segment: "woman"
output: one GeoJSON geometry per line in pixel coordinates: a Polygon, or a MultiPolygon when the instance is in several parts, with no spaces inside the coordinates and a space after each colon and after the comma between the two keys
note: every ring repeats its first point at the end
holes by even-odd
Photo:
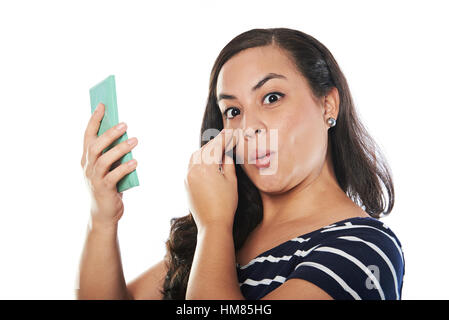
{"type": "Polygon", "coordinates": [[[122,165],[106,175],[111,164],[132,148],[124,143],[99,158],[100,152],[125,131],[113,131],[97,138],[96,134],[104,109],[93,115],[86,131],[82,165],[94,190],[91,225],[81,264],[79,298],[190,299],[401,299],[404,259],[400,241],[392,231],[378,219],[390,213],[394,203],[394,190],[390,171],[379,150],[358,119],[345,77],[328,49],[314,38],[302,32],[285,28],[249,30],[234,38],[220,53],[213,67],[210,79],[209,95],[201,130],[201,148],[192,155],[185,183],[191,213],[183,217],[172,219],[170,236],[166,243],[167,255],[164,259],[127,285],[124,281],[116,237],[116,226],[123,212],[122,196],[116,192],[115,185],[121,177],[135,168],[122,165]],[[96,258],[95,251],[102,252],[102,256],[96,258]],[[213,131],[219,134],[209,140],[213,131]]]}

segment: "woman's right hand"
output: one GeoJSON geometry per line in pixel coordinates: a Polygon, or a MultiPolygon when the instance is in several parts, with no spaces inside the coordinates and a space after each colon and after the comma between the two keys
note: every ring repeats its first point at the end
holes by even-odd
{"type": "Polygon", "coordinates": [[[85,130],[84,139],[83,154],[81,160],[81,164],[91,197],[91,214],[92,222],[108,226],[116,224],[123,214],[124,210],[122,199],[123,193],[118,193],[116,185],[125,175],[135,170],[137,163],[134,159],[120,165],[119,159],[133,149],[137,144],[137,138],[129,139],[118,144],[103,154],[102,151],[123,135],[126,131],[126,124],[121,128],[117,128],[120,124],[109,129],[99,136],[97,136],[101,121],[104,115],[105,106],[100,102],[95,112],[92,115],[85,130]],[[134,141],[133,145],[128,143],[134,141]]]}

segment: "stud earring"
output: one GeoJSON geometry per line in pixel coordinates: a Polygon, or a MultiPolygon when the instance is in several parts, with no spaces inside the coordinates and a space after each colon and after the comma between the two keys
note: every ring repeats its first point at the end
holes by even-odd
{"type": "Polygon", "coordinates": [[[327,122],[330,127],[334,127],[336,124],[336,119],[335,119],[331,117],[327,119],[327,122]]]}

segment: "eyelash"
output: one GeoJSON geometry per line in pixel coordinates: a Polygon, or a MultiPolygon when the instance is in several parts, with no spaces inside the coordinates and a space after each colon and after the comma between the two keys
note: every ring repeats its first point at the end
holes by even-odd
{"type": "MultiPolygon", "coordinates": [[[[278,92],[271,92],[264,96],[264,97],[262,101],[264,101],[266,97],[270,96],[271,95],[279,95],[281,98],[285,96],[285,94],[278,92]]],[[[228,119],[234,119],[232,118],[228,118],[226,115],[228,111],[232,109],[237,109],[234,107],[230,107],[223,111],[223,113],[224,117],[228,119]]],[[[274,103],[278,101],[278,100],[274,102],[272,103],[274,103]]]]}

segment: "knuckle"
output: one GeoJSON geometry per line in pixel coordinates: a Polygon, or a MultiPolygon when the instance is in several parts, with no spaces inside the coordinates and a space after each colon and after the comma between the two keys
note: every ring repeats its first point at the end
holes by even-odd
{"type": "Polygon", "coordinates": [[[108,130],[107,131],[105,134],[108,139],[113,139],[119,135],[119,132],[113,127],[108,130]]]}
{"type": "Polygon", "coordinates": [[[187,181],[190,181],[188,182],[194,181],[197,177],[198,176],[197,169],[194,167],[192,167],[188,172],[186,177],[187,181]]]}
{"type": "Polygon", "coordinates": [[[114,186],[114,182],[111,177],[112,176],[108,175],[103,179],[103,183],[105,187],[105,188],[110,189],[114,186]]]}
{"type": "Polygon", "coordinates": [[[106,133],[110,138],[114,138],[122,136],[125,133],[126,123],[125,126],[119,129],[118,129],[117,125],[114,126],[108,129],[106,133]]]}
{"type": "Polygon", "coordinates": [[[193,175],[192,170],[189,170],[185,178],[185,180],[188,184],[189,183],[192,181],[193,175]]]}
{"type": "Polygon", "coordinates": [[[124,150],[124,152],[129,150],[129,149],[133,148],[133,145],[129,144],[127,140],[126,140],[122,142],[120,147],[123,152],[124,150]]]}
{"type": "Polygon", "coordinates": [[[96,143],[94,142],[90,142],[87,148],[87,150],[89,155],[95,155],[96,151],[96,143]]]}
{"type": "Polygon", "coordinates": [[[94,178],[98,176],[98,173],[99,169],[97,165],[97,163],[95,163],[91,168],[89,173],[92,178],[94,178]]]}
{"type": "Polygon", "coordinates": [[[82,169],[83,171],[83,173],[86,179],[90,179],[90,178],[92,175],[92,170],[91,166],[87,163],[86,162],[82,169]]]}
{"type": "Polygon", "coordinates": [[[103,170],[106,166],[107,165],[106,161],[104,157],[99,157],[101,158],[98,158],[95,164],[95,167],[98,169],[103,170]]]}
{"type": "Polygon", "coordinates": [[[201,159],[201,155],[200,151],[195,151],[193,154],[192,152],[189,162],[190,165],[199,164],[201,159]]]}

